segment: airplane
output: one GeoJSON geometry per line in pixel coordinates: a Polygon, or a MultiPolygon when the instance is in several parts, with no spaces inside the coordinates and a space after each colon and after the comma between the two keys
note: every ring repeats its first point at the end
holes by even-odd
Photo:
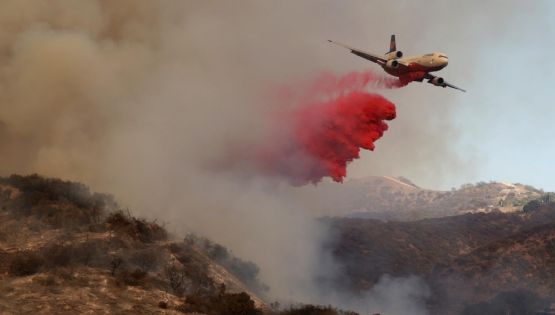
{"type": "Polygon", "coordinates": [[[384,55],[378,55],[359,50],[340,43],[329,40],[328,41],[332,43],[343,47],[349,49],[351,53],[380,65],[386,73],[398,77],[401,81],[406,83],[414,81],[422,82],[425,78],[429,84],[430,83],[436,86],[447,87],[453,88],[465,92],[466,91],[445,81],[442,77],[435,76],[430,73],[443,69],[448,63],[448,57],[444,54],[439,52],[435,52],[413,57],[403,57],[403,53],[396,48],[396,44],[395,35],[391,35],[390,48],[388,52],[384,55]]]}

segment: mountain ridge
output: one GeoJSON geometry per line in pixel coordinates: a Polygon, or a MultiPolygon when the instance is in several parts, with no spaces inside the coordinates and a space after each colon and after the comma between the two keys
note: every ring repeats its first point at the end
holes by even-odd
{"type": "Polygon", "coordinates": [[[315,197],[321,199],[320,205],[325,209],[324,214],[331,216],[342,216],[362,218],[372,218],[384,220],[401,220],[406,221],[455,215],[476,212],[490,212],[494,211],[507,212],[520,211],[523,205],[529,201],[540,197],[544,192],[531,186],[519,184],[511,184],[496,182],[481,182],[474,184],[466,184],[448,191],[432,190],[419,187],[406,178],[385,176],[371,176],[347,181],[342,185],[331,183],[324,183],[311,191],[315,197]]]}
{"type": "Polygon", "coordinates": [[[540,300],[555,297],[555,228],[555,203],[549,198],[542,197],[525,205],[526,211],[507,213],[498,212],[480,213],[470,213],[453,216],[401,222],[351,218],[326,218],[326,223],[331,226],[335,236],[327,248],[333,254],[342,271],[335,281],[354,294],[371,289],[384,274],[396,277],[418,276],[424,278],[433,293],[428,302],[433,314],[459,314],[466,306],[487,301],[503,294],[527,294],[540,300]]]}

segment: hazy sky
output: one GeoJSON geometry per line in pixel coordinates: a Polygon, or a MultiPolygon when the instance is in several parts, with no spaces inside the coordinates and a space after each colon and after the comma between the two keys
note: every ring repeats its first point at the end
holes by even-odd
{"type": "MultiPolygon", "coordinates": [[[[549,190],[555,190],[555,148],[553,141],[555,134],[555,111],[553,102],[555,61],[551,56],[554,49],[555,3],[550,1],[492,1],[485,3],[472,1],[408,2],[403,6],[386,10],[383,14],[388,16],[388,23],[376,24],[370,19],[363,25],[354,26],[352,38],[358,46],[380,52],[386,48],[388,33],[394,32],[398,34],[397,45],[407,55],[429,51],[443,51],[450,57],[450,65],[439,73],[449,82],[467,89],[467,94],[415,83],[403,90],[392,91],[386,94],[398,104],[399,119],[403,119],[405,107],[420,106],[431,116],[436,115],[437,106],[426,106],[432,102],[447,107],[448,112],[437,116],[446,124],[455,128],[456,132],[443,137],[451,137],[452,147],[466,164],[465,174],[460,174],[453,170],[445,170],[444,181],[432,183],[424,181],[426,185],[438,185],[445,188],[468,181],[493,180],[527,183],[549,190]],[[369,32],[382,35],[384,41],[364,43],[364,36],[369,32]],[[424,5],[429,10],[414,10],[424,5]]],[[[362,164],[380,158],[380,149],[392,147],[387,133],[377,150],[354,166],[362,170],[352,176],[365,173],[362,164]]],[[[381,8],[373,2],[362,7],[359,14],[364,15],[381,8]]],[[[433,173],[439,171],[432,165],[418,160],[433,173]]],[[[390,132],[395,133],[396,122],[392,122],[390,132]]],[[[401,149],[399,154],[408,154],[401,149]]],[[[417,183],[422,178],[413,178],[417,183]]]]}
{"type": "Polygon", "coordinates": [[[532,5],[545,10],[524,9],[516,14],[505,27],[505,34],[496,38],[492,38],[490,44],[484,48],[487,53],[478,60],[473,81],[468,84],[470,92],[455,103],[461,108],[457,111],[456,123],[463,130],[460,150],[463,154],[467,147],[474,145],[484,162],[477,176],[480,179],[492,179],[526,183],[550,190],[555,190],[555,169],[553,165],[555,158],[555,147],[553,143],[555,135],[555,110],[553,106],[555,62],[551,53],[555,48],[553,37],[555,29],[555,3],[546,0],[542,5],[539,1],[532,5]]]}
{"type": "Polygon", "coordinates": [[[552,94],[555,5],[550,1],[354,1],[282,1],[278,2],[172,1],[151,2],[145,1],[96,1],[77,3],[59,0],[47,4],[11,0],[0,3],[0,141],[5,152],[0,158],[0,174],[37,172],[47,175],[81,180],[101,189],[111,190],[115,170],[121,171],[120,178],[130,177],[124,167],[133,148],[137,168],[155,174],[160,164],[169,169],[185,163],[182,157],[207,152],[212,156],[220,154],[231,131],[243,137],[266,122],[247,127],[252,113],[266,110],[270,105],[258,97],[277,87],[304,82],[326,70],[339,75],[352,71],[381,70],[378,66],[327,43],[326,38],[378,53],[387,51],[390,33],[397,34],[398,48],[408,55],[439,51],[449,55],[450,65],[439,73],[449,82],[467,89],[468,94],[416,82],[403,89],[381,92],[397,105],[398,115],[382,139],[377,142],[375,152],[366,152],[347,169],[351,178],[372,175],[406,176],[424,187],[448,189],[466,182],[495,180],[525,183],[555,191],[555,168],[550,167],[555,151],[550,141],[555,132],[551,122],[555,112],[549,98],[552,94]],[[189,135],[191,147],[184,145],[183,135],[189,135]],[[127,141],[127,137],[142,139],[142,143],[127,141]],[[209,135],[208,140],[198,138],[198,134],[209,135]],[[156,86],[147,92],[144,86],[156,86]]]}
{"type": "MultiPolygon", "coordinates": [[[[505,33],[501,36],[492,39],[473,69],[475,79],[466,83],[470,92],[457,100],[456,105],[460,107],[455,118],[456,124],[463,130],[460,150],[462,155],[472,145],[482,158],[483,163],[477,175],[477,179],[492,179],[526,183],[550,190],[555,190],[555,147],[553,142],[555,138],[554,80],[555,62],[551,53],[555,48],[553,37],[555,29],[555,2],[546,1],[542,4],[538,1],[529,3],[536,7],[546,9],[541,12],[526,8],[515,14],[509,24],[503,26],[505,33]]],[[[459,62],[455,59],[453,63],[459,62]]]]}

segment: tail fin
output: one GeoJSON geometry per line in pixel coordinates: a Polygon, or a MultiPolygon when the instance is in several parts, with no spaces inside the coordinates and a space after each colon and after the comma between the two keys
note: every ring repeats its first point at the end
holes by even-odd
{"type": "Polygon", "coordinates": [[[391,35],[390,44],[390,48],[388,52],[389,53],[397,50],[396,48],[396,44],[395,35],[391,35]]]}

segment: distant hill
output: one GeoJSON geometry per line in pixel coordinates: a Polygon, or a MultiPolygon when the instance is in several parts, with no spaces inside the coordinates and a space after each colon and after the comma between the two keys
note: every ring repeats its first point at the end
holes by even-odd
{"type": "MultiPolygon", "coordinates": [[[[436,269],[431,276],[436,287],[437,299],[452,308],[458,305],[462,308],[466,304],[462,301],[486,301],[493,298],[501,292],[520,290],[532,291],[540,296],[554,298],[555,294],[555,221],[540,226],[520,232],[503,239],[483,245],[468,253],[457,258],[444,267],[436,269]]],[[[551,210],[555,211],[555,207],[551,210]]]]}
{"type": "Polygon", "coordinates": [[[371,176],[366,178],[350,180],[343,184],[323,183],[312,191],[326,210],[325,214],[333,216],[343,216],[363,218],[373,218],[387,220],[413,220],[448,216],[476,212],[491,212],[495,211],[506,212],[520,211],[525,203],[542,195],[543,191],[527,185],[492,182],[487,183],[467,184],[450,191],[438,191],[421,188],[405,178],[371,176]]]}
{"type": "Polygon", "coordinates": [[[508,213],[497,212],[483,213],[471,213],[441,218],[427,219],[408,222],[387,222],[370,219],[344,218],[328,218],[324,220],[332,229],[334,237],[328,246],[343,272],[334,280],[348,290],[359,292],[370,289],[382,275],[400,276],[419,275],[427,281],[433,291],[430,303],[436,314],[457,314],[466,306],[494,299],[496,295],[520,289],[529,291],[540,299],[555,296],[555,203],[544,197],[530,203],[539,206],[527,207],[529,211],[508,213]]]}

